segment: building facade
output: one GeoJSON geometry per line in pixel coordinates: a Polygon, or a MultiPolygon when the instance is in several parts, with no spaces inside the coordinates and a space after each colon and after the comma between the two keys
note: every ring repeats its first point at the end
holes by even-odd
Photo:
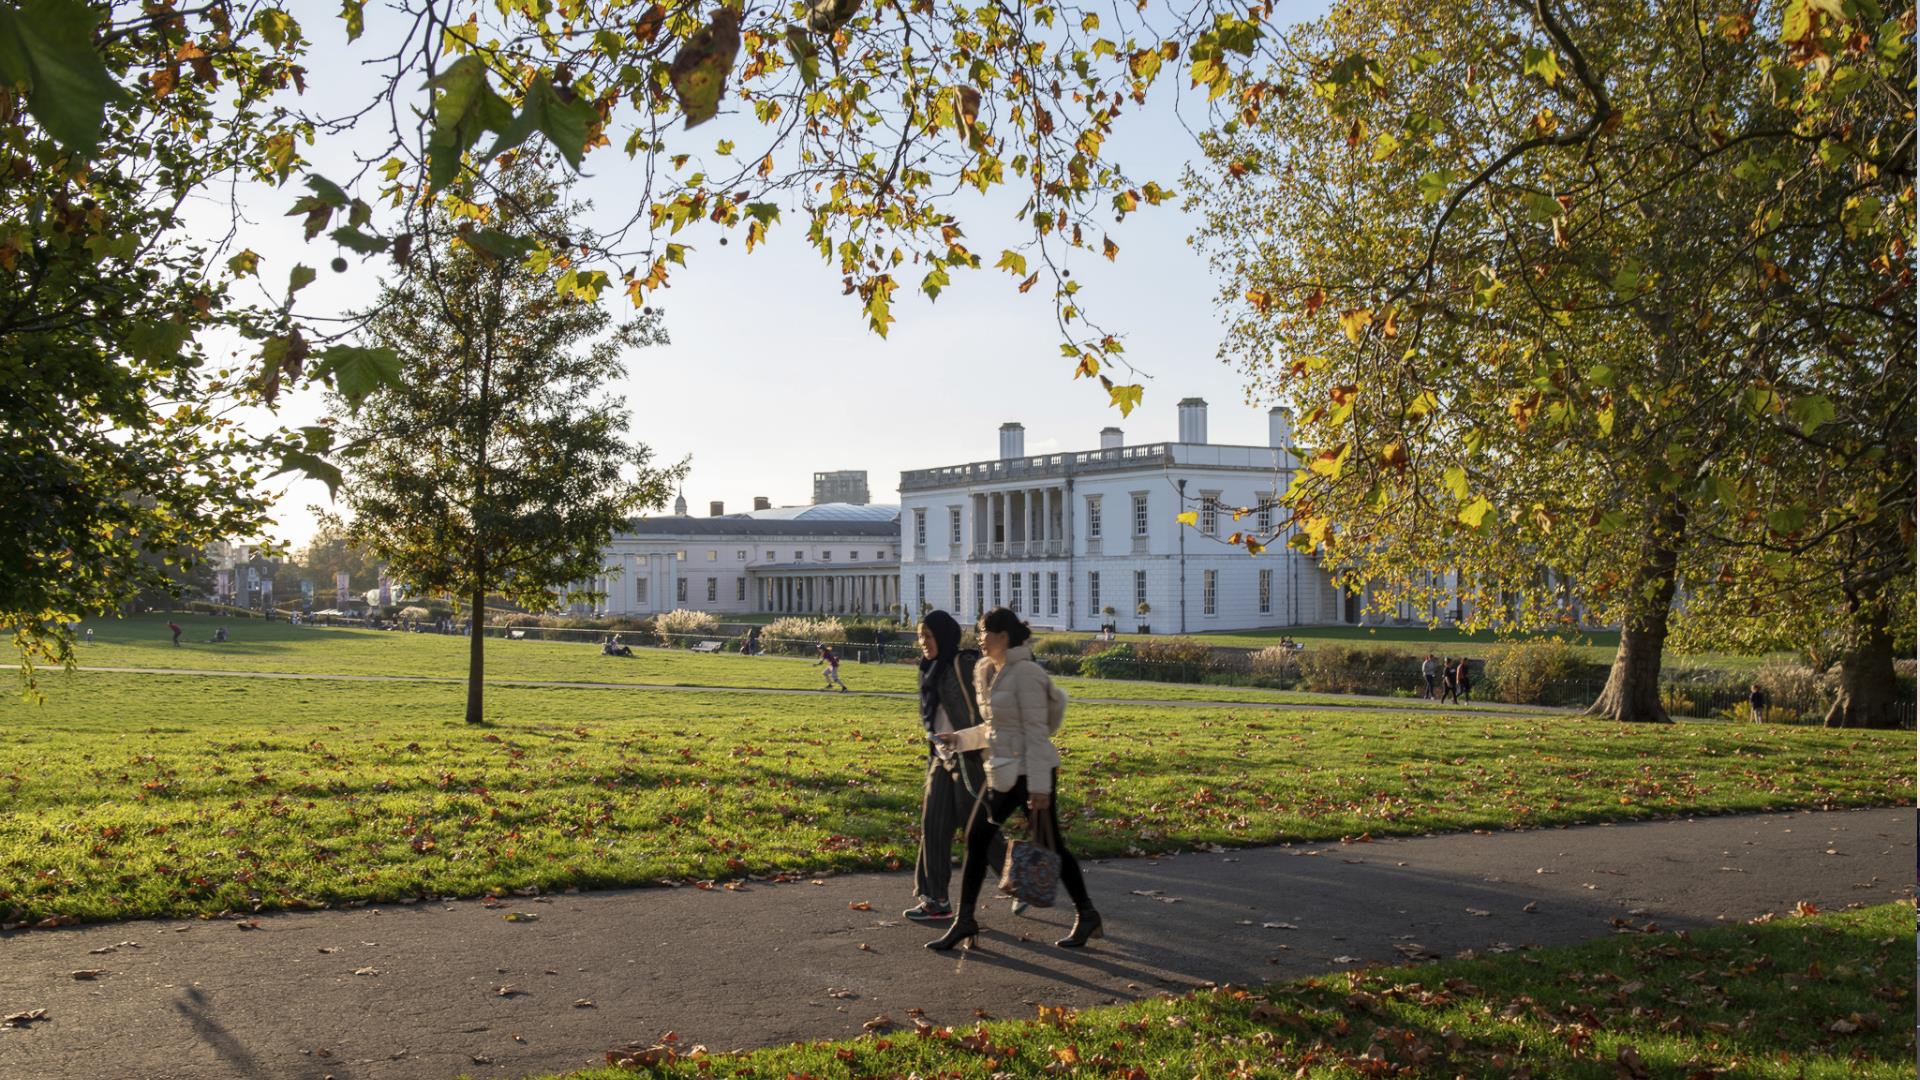
{"type": "Polygon", "coordinates": [[[871,503],[866,470],[842,470],[838,471],[817,472],[813,474],[813,504],[820,505],[835,503],[862,506],[871,503]]]}
{"type": "Polygon", "coordinates": [[[1283,408],[1270,411],[1268,447],[1220,445],[1206,441],[1206,402],[1189,398],[1180,404],[1178,440],[1128,447],[1119,428],[1105,429],[1098,450],[1026,456],[1021,424],[1002,425],[999,459],[902,473],[899,523],[900,581],[909,613],[942,607],[967,620],[997,606],[1009,606],[1036,627],[1092,631],[1109,622],[1128,632],[1144,626],[1159,634],[1352,622],[1359,606],[1341,595],[1313,557],[1291,550],[1279,534],[1259,556],[1226,541],[1234,531],[1272,535],[1285,516],[1275,505],[1300,464],[1290,451],[1291,417],[1283,408]],[[1194,511],[1198,528],[1182,525],[1177,516],[1194,511]],[[1235,508],[1251,510],[1236,522],[1235,508]]]}
{"type": "Polygon", "coordinates": [[[699,610],[721,615],[756,613],[886,614],[899,603],[897,507],[837,504],[691,517],[683,513],[635,519],[615,535],[604,557],[605,573],[584,584],[604,599],[574,608],[580,614],[647,616],[679,609],[699,610]]]}

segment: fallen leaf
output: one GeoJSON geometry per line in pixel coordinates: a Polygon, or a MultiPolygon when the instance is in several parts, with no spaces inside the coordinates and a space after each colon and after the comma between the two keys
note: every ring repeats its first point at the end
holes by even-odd
{"type": "Polygon", "coordinates": [[[375,967],[368,966],[356,969],[353,974],[357,976],[377,976],[382,973],[375,967]]]}
{"type": "Polygon", "coordinates": [[[0,1018],[0,1027],[7,1027],[24,1028],[36,1021],[44,1021],[47,1017],[47,1010],[42,1008],[8,1014],[0,1018]]]}
{"type": "Polygon", "coordinates": [[[1359,957],[1344,955],[1333,957],[1333,962],[1343,964],[1347,964],[1356,963],[1360,961],[1359,957]]]}
{"type": "Polygon", "coordinates": [[[1492,914],[1488,910],[1469,907],[1464,909],[1469,916],[1482,917],[1488,917],[1492,914]]]}
{"type": "Polygon", "coordinates": [[[530,922],[537,921],[538,915],[534,913],[520,912],[512,912],[503,916],[504,921],[511,922],[530,922]]]}
{"type": "Polygon", "coordinates": [[[1525,913],[1537,913],[1538,909],[1538,903],[1530,901],[1520,909],[1525,913]]]}
{"type": "Polygon", "coordinates": [[[889,1015],[882,1014],[865,1022],[862,1026],[864,1030],[871,1032],[890,1030],[896,1025],[889,1015]]]}
{"type": "Polygon", "coordinates": [[[595,1003],[590,999],[583,998],[577,999],[573,1002],[575,1008],[596,1008],[595,1003]]]}
{"type": "Polygon", "coordinates": [[[83,969],[71,972],[71,976],[74,980],[85,981],[97,980],[104,972],[99,969],[83,969]]]}
{"type": "Polygon", "coordinates": [[[522,990],[515,985],[509,984],[496,987],[494,992],[496,996],[504,997],[525,996],[527,992],[522,990]]]}
{"type": "Polygon", "coordinates": [[[1262,924],[1263,928],[1273,929],[1299,930],[1298,926],[1294,924],[1283,922],[1266,922],[1262,924]]]}
{"type": "Polygon", "coordinates": [[[864,901],[852,901],[848,903],[848,909],[862,911],[871,911],[872,907],[871,902],[864,901]]]}

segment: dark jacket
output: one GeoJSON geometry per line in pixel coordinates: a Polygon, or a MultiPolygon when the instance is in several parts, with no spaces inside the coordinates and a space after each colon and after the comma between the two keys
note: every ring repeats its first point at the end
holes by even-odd
{"type": "Polygon", "coordinates": [[[957,621],[943,611],[933,611],[923,621],[934,637],[939,656],[920,661],[920,711],[923,728],[929,736],[933,733],[937,711],[944,709],[954,730],[975,726],[982,720],[975,696],[974,670],[982,655],[976,650],[959,649],[961,632],[957,621]]]}

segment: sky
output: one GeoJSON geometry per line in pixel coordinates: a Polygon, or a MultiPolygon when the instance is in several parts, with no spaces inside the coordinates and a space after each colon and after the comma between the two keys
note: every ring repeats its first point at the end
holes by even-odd
{"type": "MultiPolygon", "coordinates": [[[[1173,439],[1177,400],[1194,395],[1208,400],[1211,442],[1264,446],[1268,401],[1247,402],[1243,378],[1216,357],[1222,331],[1208,267],[1186,239],[1197,223],[1171,203],[1141,209],[1109,233],[1122,250],[1114,263],[1087,251],[1069,263],[1092,315],[1119,335],[1146,391],[1142,405],[1123,419],[1095,381],[1072,379],[1072,362],[1062,358],[1047,285],[1021,296],[1005,271],[958,272],[936,302],[917,292],[918,273],[908,274],[894,300],[895,322],[884,339],[868,331],[857,297],[842,296],[839,273],[804,246],[804,220],[792,213],[752,255],[738,242],[720,248],[717,233],[696,235],[689,263],[653,301],[663,309],[670,344],[629,352],[625,379],[609,387],[632,410],[632,438],[651,447],[656,462],[690,461],[684,492],[695,514],[721,500],[729,511],[749,509],[756,495],[778,506],[810,502],[814,471],[864,469],[874,502],[895,502],[901,471],[994,459],[1002,422],[1024,424],[1027,454],[1095,448],[1102,427],[1120,425],[1129,445],[1173,439]]],[[[306,243],[286,209],[300,192],[297,179],[282,189],[257,184],[242,190],[243,243],[263,256],[261,277],[277,291],[296,261],[321,269],[320,280],[301,294],[303,310],[344,312],[370,303],[389,261],[352,259],[347,274],[325,269],[337,251],[329,240],[306,243]]],[[[1176,94],[1165,76],[1144,109],[1123,116],[1106,149],[1136,179],[1178,188],[1182,166],[1199,155],[1191,133],[1207,120],[1199,92],[1176,94]]],[[[392,28],[369,4],[366,35],[349,50],[333,5],[302,0],[291,7],[312,41],[307,107],[364,94],[368,72],[363,63],[392,28]]],[[[311,505],[338,511],[319,482],[278,479],[275,536],[298,547],[315,531],[311,505]]],[[[1027,235],[1005,198],[960,204],[970,249],[989,256],[1027,235]]],[[[625,154],[603,147],[586,157],[578,194],[604,209],[629,205],[625,154]]],[[[386,130],[381,128],[301,148],[318,172],[344,180],[353,150],[373,154],[386,130]]],[[[284,398],[275,422],[309,423],[322,412],[318,393],[284,398]]],[[[1281,25],[1320,13],[1318,0],[1298,0],[1275,15],[1281,25]]],[[[210,228],[225,226],[226,205],[210,200],[201,208],[210,228]]],[[[624,296],[603,299],[621,317],[631,310],[624,296]]],[[[725,114],[710,126],[715,139],[729,134],[725,114]]],[[[374,202],[372,182],[353,192],[374,202]]]]}

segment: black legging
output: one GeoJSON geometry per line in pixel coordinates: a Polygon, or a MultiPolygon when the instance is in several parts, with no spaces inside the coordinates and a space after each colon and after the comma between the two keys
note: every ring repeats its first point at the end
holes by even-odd
{"type": "Polygon", "coordinates": [[[1015,808],[1021,808],[1038,834],[1043,828],[1061,861],[1060,881],[1079,910],[1092,907],[1079,865],[1066,846],[1058,822],[1057,795],[1044,812],[1044,824],[1033,823],[1032,814],[1024,809],[1029,796],[1026,776],[1022,775],[1011,789],[1003,792],[988,789],[977,803],[970,817],[966,833],[966,850],[958,915],[972,916],[988,869],[987,851],[1001,825],[1015,808]]]}

